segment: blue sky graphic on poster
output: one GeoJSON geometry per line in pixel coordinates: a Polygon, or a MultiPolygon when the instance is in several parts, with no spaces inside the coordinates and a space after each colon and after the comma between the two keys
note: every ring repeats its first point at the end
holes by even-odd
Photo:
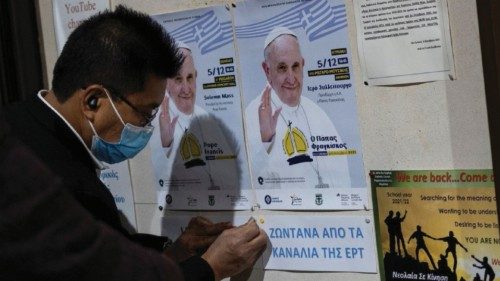
{"type": "Polygon", "coordinates": [[[347,23],[345,6],[344,4],[332,6],[327,0],[318,0],[299,4],[266,20],[248,25],[238,26],[235,28],[237,38],[252,38],[265,36],[276,26],[282,26],[291,29],[301,28],[305,30],[309,41],[313,41],[347,27],[347,23]]]}
{"type": "Polygon", "coordinates": [[[186,43],[196,43],[202,55],[208,53],[225,45],[233,42],[232,27],[231,21],[227,21],[221,22],[216,16],[213,10],[212,10],[205,13],[199,17],[176,29],[169,32],[173,37],[186,43]]]}

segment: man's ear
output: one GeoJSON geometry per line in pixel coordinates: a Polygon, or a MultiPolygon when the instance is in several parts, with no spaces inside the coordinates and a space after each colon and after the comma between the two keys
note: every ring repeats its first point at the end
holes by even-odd
{"type": "Polygon", "coordinates": [[[165,92],[164,94],[170,98],[171,96],[170,94],[170,90],[169,90],[171,86],[172,82],[173,84],[173,80],[172,78],[168,78],[166,84],[165,92]]]}
{"type": "Polygon", "coordinates": [[[93,121],[96,113],[102,105],[103,99],[106,96],[103,89],[101,85],[92,85],[80,90],[79,96],[80,98],[80,106],[84,115],[88,120],[93,121]]]}
{"type": "Polygon", "coordinates": [[[264,61],[262,63],[262,67],[268,81],[269,81],[269,68],[268,64],[264,61]]]}

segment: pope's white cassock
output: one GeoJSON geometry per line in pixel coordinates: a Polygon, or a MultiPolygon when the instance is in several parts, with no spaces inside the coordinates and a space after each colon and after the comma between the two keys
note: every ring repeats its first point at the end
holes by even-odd
{"type": "Polygon", "coordinates": [[[223,130],[218,120],[208,114],[204,109],[195,105],[193,114],[187,115],[181,112],[171,102],[170,107],[170,115],[172,120],[175,116],[179,116],[175,128],[173,142],[169,148],[162,147],[160,137],[159,116],[153,122],[156,128],[151,139],[151,145],[152,159],[159,190],[166,190],[167,188],[171,191],[184,190],[221,190],[238,188],[240,183],[240,171],[239,160],[232,156],[237,156],[239,150],[230,130],[223,130]]]}
{"type": "MultiPolygon", "coordinates": [[[[339,156],[313,156],[313,145],[335,145],[343,143],[334,125],[322,109],[303,95],[298,106],[292,107],[283,104],[273,89],[271,93],[271,102],[273,114],[280,106],[282,110],[277,122],[276,133],[271,142],[264,143],[261,139],[258,112],[261,101],[261,94],[246,107],[246,122],[249,144],[249,151],[254,178],[254,187],[259,188],[328,188],[351,187],[347,157],[345,155],[339,156]]],[[[328,149],[319,149],[325,151],[328,149]]]]}

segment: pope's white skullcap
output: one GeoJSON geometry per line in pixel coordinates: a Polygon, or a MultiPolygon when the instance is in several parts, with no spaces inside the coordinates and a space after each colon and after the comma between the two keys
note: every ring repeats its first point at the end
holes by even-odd
{"type": "Polygon", "coordinates": [[[177,40],[176,43],[178,48],[183,48],[188,50],[191,51],[191,48],[185,43],[183,41],[177,40]]]}
{"type": "Polygon", "coordinates": [[[272,30],[271,30],[265,39],[264,45],[264,49],[273,41],[278,37],[282,35],[287,35],[285,34],[291,35],[297,38],[297,35],[291,30],[285,27],[276,27],[272,30]]]}

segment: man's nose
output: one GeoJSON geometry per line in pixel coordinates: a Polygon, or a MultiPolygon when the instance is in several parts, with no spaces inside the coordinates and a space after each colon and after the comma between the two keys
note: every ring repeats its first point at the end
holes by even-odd
{"type": "Polygon", "coordinates": [[[284,80],[288,83],[293,84],[295,83],[295,79],[296,79],[294,72],[292,70],[288,70],[285,75],[286,75],[285,79],[287,80],[284,80]]]}
{"type": "Polygon", "coordinates": [[[188,85],[187,81],[183,81],[181,84],[181,93],[185,94],[189,92],[189,83],[188,85]]]}

